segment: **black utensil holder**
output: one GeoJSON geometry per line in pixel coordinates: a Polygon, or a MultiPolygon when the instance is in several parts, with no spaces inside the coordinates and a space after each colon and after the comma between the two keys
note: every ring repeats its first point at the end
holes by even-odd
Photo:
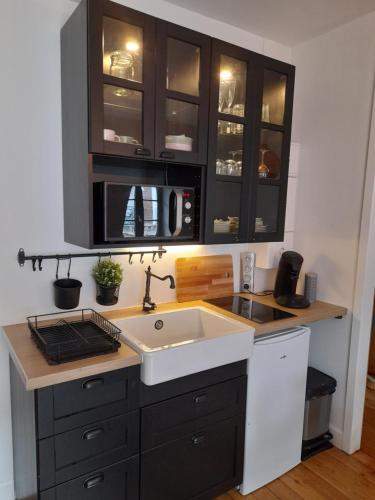
{"type": "Polygon", "coordinates": [[[82,284],[79,280],[67,278],[62,278],[64,279],[59,279],[54,282],[54,294],[55,306],[60,309],[73,309],[77,307],[79,303],[80,293],[81,288],[82,284]]]}

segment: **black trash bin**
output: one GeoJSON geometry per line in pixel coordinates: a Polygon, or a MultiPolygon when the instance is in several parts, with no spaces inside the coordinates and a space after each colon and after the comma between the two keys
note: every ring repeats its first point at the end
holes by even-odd
{"type": "Polygon", "coordinates": [[[333,437],[329,430],[329,424],[332,396],[336,389],[337,382],[334,378],[312,367],[308,367],[306,393],[303,436],[302,447],[302,460],[309,458],[319,452],[332,447],[330,441],[333,437]]]}

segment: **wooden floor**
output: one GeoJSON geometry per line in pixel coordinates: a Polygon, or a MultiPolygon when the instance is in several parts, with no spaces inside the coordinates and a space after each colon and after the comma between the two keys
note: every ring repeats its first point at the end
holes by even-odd
{"type": "Polygon", "coordinates": [[[233,490],[217,498],[216,500],[301,500],[339,500],[343,499],[358,500],[375,500],[375,391],[367,390],[362,445],[362,450],[350,456],[335,448],[321,453],[304,462],[283,476],[264,487],[249,495],[243,496],[233,490]]]}

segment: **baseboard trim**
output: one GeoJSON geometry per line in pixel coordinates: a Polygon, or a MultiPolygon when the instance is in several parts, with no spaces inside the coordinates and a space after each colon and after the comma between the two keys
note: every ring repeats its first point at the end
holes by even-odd
{"type": "Polygon", "coordinates": [[[334,446],[338,448],[343,450],[343,431],[330,425],[329,429],[333,436],[332,443],[334,446]]]}
{"type": "Polygon", "coordinates": [[[4,483],[0,483],[0,496],[1,500],[15,500],[14,486],[13,481],[12,481],[4,483]]]}

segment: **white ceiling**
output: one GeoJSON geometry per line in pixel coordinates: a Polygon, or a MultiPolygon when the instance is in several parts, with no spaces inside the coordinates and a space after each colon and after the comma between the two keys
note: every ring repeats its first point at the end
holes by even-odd
{"type": "Polygon", "coordinates": [[[271,39],[287,46],[293,46],[355,19],[365,14],[375,10],[375,0],[166,0],[170,3],[192,10],[251,32],[260,36],[271,39]]]}

